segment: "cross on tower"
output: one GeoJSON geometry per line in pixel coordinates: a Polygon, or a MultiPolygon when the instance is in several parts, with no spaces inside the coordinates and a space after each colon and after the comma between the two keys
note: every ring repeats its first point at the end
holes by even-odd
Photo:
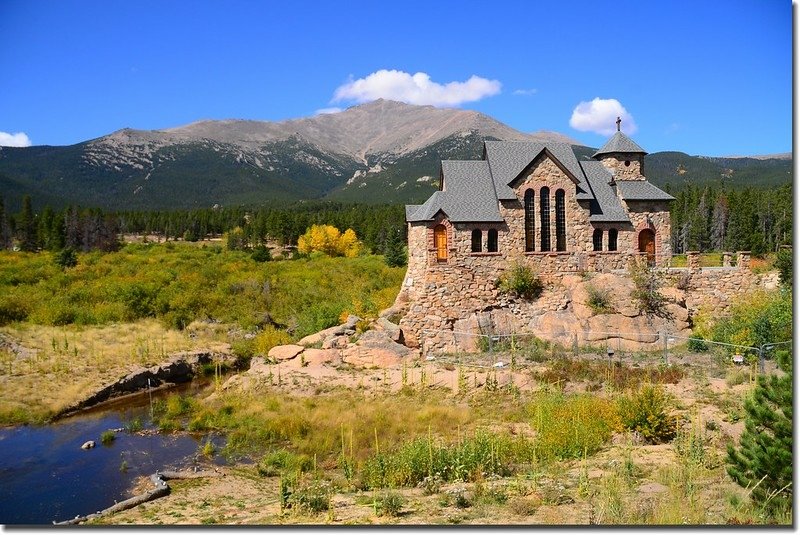
{"type": "Polygon", "coordinates": [[[618,116],[616,120],[617,129],[618,133],[620,130],[621,120],[622,119],[618,116]]]}

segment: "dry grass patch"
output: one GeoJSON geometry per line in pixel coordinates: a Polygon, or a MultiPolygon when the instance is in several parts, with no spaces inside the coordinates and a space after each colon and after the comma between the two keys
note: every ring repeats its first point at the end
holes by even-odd
{"type": "Polygon", "coordinates": [[[135,323],[97,327],[66,326],[59,327],[25,324],[1,327],[0,332],[28,350],[17,354],[8,349],[0,351],[0,424],[44,420],[53,414],[140,366],[152,366],[164,360],[170,353],[200,348],[222,351],[228,349],[223,335],[211,329],[198,329],[191,338],[188,331],[169,330],[156,320],[143,320],[135,323]]]}

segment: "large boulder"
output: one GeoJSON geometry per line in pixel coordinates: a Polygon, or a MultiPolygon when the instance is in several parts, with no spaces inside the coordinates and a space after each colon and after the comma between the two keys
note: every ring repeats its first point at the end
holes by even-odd
{"type": "Polygon", "coordinates": [[[341,363],[341,358],[338,350],[331,350],[315,349],[309,348],[302,353],[301,358],[307,366],[320,366],[326,364],[337,365],[341,363]]]}
{"type": "Polygon", "coordinates": [[[404,358],[391,350],[386,349],[352,346],[345,350],[342,358],[344,362],[356,367],[371,368],[388,368],[398,366],[404,358]]]}
{"type": "Polygon", "coordinates": [[[281,361],[293,359],[303,352],[305,348],[301,345],[289,344],[287,345],[276,346],[269,350],[268,357],[281,361]]]}
{"type": "Polygon", "coordinates": [[[378,330],[386,333],[391,340],[397,343],[403,343],[403,336],[401,328],[397,325],[391,322],[387,318],[380,317],[375,321],[375,325],[378,330]]]}
{"type": "Polygon", "coordinates": [[[305,337],[299,340],[298,344],[307,347],[313,346],[322,343],[331,338],[344,335],[350,335],[355,333],[356,324],[362,319],[354,315],[349,315],[345,323],[337,326],[331,327],[305,337]]]}

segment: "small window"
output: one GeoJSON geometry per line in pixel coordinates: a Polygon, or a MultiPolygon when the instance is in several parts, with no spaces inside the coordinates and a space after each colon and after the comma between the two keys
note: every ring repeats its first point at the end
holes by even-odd
{"type": "Polygon", "coordinates": [[[488,232],[487,248],[488,252],[498,252],[498,233],[496,229],[490,229],[488,232]]]}
{"type": "Polygon", "coordinates": [[[608,251],[617,251],[617,241],[618,233],[617,229],[611,228],[608,232],[608,251]]]}
{"type": "Polygon", "coordinates": [[[625,166],[628,167],[631,165],[631,161],[627,160],[624,163],[625,166]]]}
{"type": "Polygon", "coordinates": [[[595,229],[593,233],[593,251],[602,251],[602,241],[603,231],[600,229],[595,229]]]}
{"type": "Polygon", "coordinates": [[[471,252],[475,253],[477,252],[481,252],[482,248],[482,232],[478,229],[473,229],[471,236],[471,252]]]}

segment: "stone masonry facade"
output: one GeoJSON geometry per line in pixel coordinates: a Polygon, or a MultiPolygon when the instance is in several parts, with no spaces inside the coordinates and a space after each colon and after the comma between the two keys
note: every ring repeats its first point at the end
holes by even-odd
{"type": "MultiPolygon", "coordinates": [[[[689,254],[689,266],[683,269],[668,268],[671,261],[669,196],[649,184],[642,175],[644,152],[600,154],[599,159],[611,178],[600,186],[606,188],[605,206],[615,203],[624,210],[623,217],[597,218],[598,211],[586,197],[578,195],[579,188],[584,187],[571,171],[549,151],[543,150],[508,184],[517,199],[498,198],[495,205],[500,217],[489,221],[465,221],[468,217],[452,218],[443,207],[429,217],[408,217],[416,210],[425,209],[427,205],[407,207],[409,267],[397,302],[407,304],[407,311],[400,324],[407,345],[439,350],[455,349],[453,332],[463,328],[476,329],[475,318],[487,313],[504,314],[520,329],[554,324],[549,320],[542,324],[542,317],[562,318],[561,332],[584,340],[591,339],[590,333],[580,333],[598,322],[581,316],[583,324],[571,326],[573,309],[586,306],[571,299],[570,288],[588,274],[624,274],[633,260],[646,261],[665,275],[665,279],[684,288],[674,304],[680,321],[674,330],[682,332],[689,328],[689,315],[702,307],[724,310],[735,296],[766,283],[749,269],[749,253],[739,252],[737,265],[731,265],[729,254],[726,267],[700,269],[697,255],[689,254]],[[517,263],[531,268],[545,284],[545,291],[537,300],[530,302],[504,294],[496,287],[500,277],[517,263]],[[615,185],[624,180],[641,183],[652,197],[624,198],[615,185]],[[525,195],[532,190],[535,201],[535,218],[525,212],[525,195]],[[565,229],[561,243],[557,242],[559,216],[565,229]],[[496,249],[491,251],[487,244],[490,234],[496,237],[496,249]],[[541,210],[543,195],[549,202],[549,214],[541,210]],[[549,229],[549,244],[542,242],[543,227],[549,229]],[[561,213],[557,213],[557,195],[563,199],[561,213]],[[480,250],[475,250],[475,236],[479,232],[480,250]],[[533,229],[533,251],[530,242],[531,225],[533,229]]],[[[448,192],[448,177],[444,174],[440,191],[448,192]]],[[[640,320],[629,314],[628,325],[640,320]]],[[[597,197],[599,188],[594,181],[593,189],[597,197]]]]}

